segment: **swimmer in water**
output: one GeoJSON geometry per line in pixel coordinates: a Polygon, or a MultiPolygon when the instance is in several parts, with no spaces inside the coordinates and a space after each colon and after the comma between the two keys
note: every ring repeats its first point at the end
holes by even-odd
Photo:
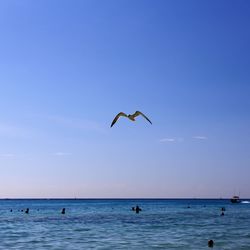
{"type": "Polygon", "coordinates": [[[209,240],[208,243],[208,247],[213,248],[214,242],[213,240],[209,240]]]}

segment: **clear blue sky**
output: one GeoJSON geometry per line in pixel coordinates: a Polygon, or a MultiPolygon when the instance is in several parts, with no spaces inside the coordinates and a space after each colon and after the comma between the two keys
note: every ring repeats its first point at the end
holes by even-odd
{"type": "Polygon", "coordinates": [[[27,197],[217,197],[229,197],[240,192],[241,197],[250,197],[250,36],[250,2],[246,0],[203,1],[183,0],[118,0],[51,0],[0,0],[0,184],[0,198],[27,197]],[[153,126],[140,116],[134,123],[122,117],[111,129],[110,124],[120,110],[130,114],[139,109],[152,120],[153,126]]]}

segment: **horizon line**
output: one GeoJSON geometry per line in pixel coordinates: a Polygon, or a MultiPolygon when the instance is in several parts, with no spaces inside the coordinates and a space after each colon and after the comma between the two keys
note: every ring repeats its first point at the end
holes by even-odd
{"type": "MultiPolygon", "coordinates": [[[[50,198],[41,198],[35,197],[37,198],[30,198],[32,197],[27,198],[23,197],[24,198],[0,198],[0,200],[229,200],[233,197],[225,198],[211,198],[199,197],[193,198],[189,197],[185,198],[168,198],[158,197],[142,198],[137,197],[127,198],[117,198],[119,197],[113,198],[76,198],[78,197],[72,198],[67,197],[65,198],[54,197],[50,198]]],[[[244,198],[240,198],[241,200],[244,199],[250,200],[250,198],[242,197],[244,198]]]]}

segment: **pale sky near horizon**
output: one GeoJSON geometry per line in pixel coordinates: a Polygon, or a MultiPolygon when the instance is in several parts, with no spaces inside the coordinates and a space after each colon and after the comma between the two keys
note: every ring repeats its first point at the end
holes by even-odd
{"type": "Polygon", "coordinates": [[[246,0],[216,0],[211,1],[189,0],[104,0],[37,0],[0,0],[0,191],[0,198],[50,198],[54,197],[103,198],[155,197],[168,198],[204,197],[209,198],[226,198],[236,194],[250,198],[250,31],[250,2],[246,0]],[[139,109],[151,119],[152,125],[139,116],[134,123],[122,117],[111,129],[110,124],[117,113],[121,111],[130,114],[139,109]]]}

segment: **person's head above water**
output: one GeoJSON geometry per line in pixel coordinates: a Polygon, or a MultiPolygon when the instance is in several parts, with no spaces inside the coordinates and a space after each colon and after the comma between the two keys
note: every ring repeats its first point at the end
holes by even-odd
{"type": "Polygon", "coordinates": [[[214,241],[213,240],[209,240],[208,243],[208,247],[211,247],[212,248],[214,244],[214,241]]]}

